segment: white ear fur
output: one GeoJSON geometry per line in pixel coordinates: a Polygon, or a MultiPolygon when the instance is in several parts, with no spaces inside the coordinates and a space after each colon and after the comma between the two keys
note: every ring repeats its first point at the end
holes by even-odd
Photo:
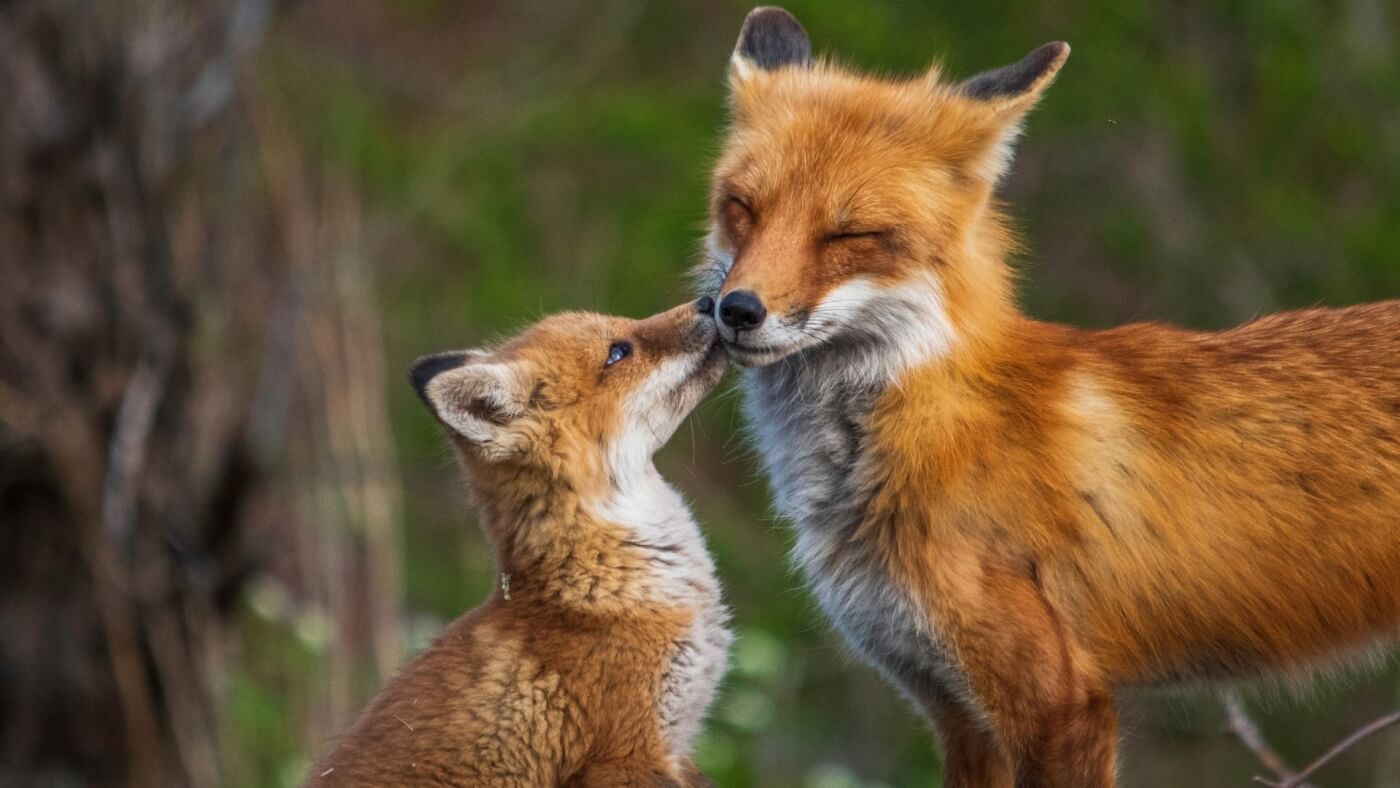
{"type": "Polygon", "coordinates": [[[731,56],[729,63],[729,81],[731,89],[736,89],[738,85],[751,78],[756,73],[757,67],[737,50],[731,56]]]}
{"type": "Polygon", "coordinates": [[[1021,133],[1024,118],[1039,100],[1068,58],[1070,47],[1062,42],[1054,42],[1037,48],[1016,63],[982,73],[965,81],[957,88],[958,92],[986,107],[998,127],[995,138],[975,168],[976,175],[994,184],[1009,170],[1014,154],[1015,144],[1021,133]]]}
{"type": "Polygon", "coordinates": [[[518,370],[504,362],[473,362],[442,373],[428,383],[425,393],[443,423],[467,441],[483,448],[495,450],[506,449],[513,443],[509,428],[512,422],[525,414],[525,387],[518,370]]]}
{"type": "Polygon", "coordinates": [[[994,141],[982,155],[973,168],[975,176],[995,186],[1009,171],[1014,158],[1016,144],[1023,131],[1023,115],[1009,121],[996,132],[994,141]]]}

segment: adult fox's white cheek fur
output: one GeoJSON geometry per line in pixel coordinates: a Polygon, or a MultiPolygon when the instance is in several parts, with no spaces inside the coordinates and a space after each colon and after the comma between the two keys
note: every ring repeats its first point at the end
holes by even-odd
{"type": "Polygon", "coordinates": [[[870,373],[884,380],[931,358],[946,355],[957,339],[956,332],[945,309],[938,281],[931,272],[915,272],[897,284],[883,284],[861,276],[837,286],[814,307],[795,316],[771,315],[756,329],[739,331],[719,323],[720,336],[735,363],[744,367],[762,367],[797,355],[820,346],[825,353],[834,349],[864,357],[863,374],[870,373]]]}

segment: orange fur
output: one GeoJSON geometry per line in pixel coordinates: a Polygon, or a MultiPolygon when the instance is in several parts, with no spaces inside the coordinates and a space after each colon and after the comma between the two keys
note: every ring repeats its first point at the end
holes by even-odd
{"type": "MultiPolygon", "coordinates": [[[[848,524],[809,513],[796,516],[800,544],[830,532],[832,548],[811,550],[805,568],[844,632],[928,714],[943,738],[948,785],[1108,786],[1114,782],[1115,690],[1132,686],[1166,686],[1295,673],[1389,641],[1400,631],[1400,302],[1279,314],[1214,334],[1148,323],[1094,332],[1037,322],[1017,312],[1006,257],[1014,242],[993,195],[1015,127],[1066,59],[1068,47],[1051,45],[1027,58],[1035,79],[955,85],[935,71],[914,80],[873,79],[823,62],[808,63],[770,42],[801,29],[769,8],[751,16],[731,73],[733,123],[714,174],[711,239],[723,295],[744,289],[796,326],[823,309],[823,298],[855,280],[879,289],[927,280],[947,328],[933,352],[874,383],[868,406],[844,407],[852,449],[829,449],[858,508],[848,524]],[[867,598],[910,613],[909,635],[867,634],[842,605],[867,598]],[[920,657],[900,648],[922,642],[920,657]]],[[[859,365],[884,352],[878,342],[855,353],[845,325],[783,355],[747,356],[739,331],[725,338],[749,372],[750,400],[766,419],[818,400],[828,385],[865,385],[859,365]]],[[[796,412],[766,451],[781,501],[806,467],[781,441],[818,446],[827,425],[796,412]]]]}
{"type": "Polygon", "coordinates": [[[313,786],[456,785],[507,786],[672,786],[708,784],[688,759],[689,737],[675,728],[698,720],[719,679],[729,638],[709,559],[683,506],[672,523],[664,511],[649,511],[664,529],[641,537],[635,525],[604,505],[615,496],[633,495],[621,471],[652,473],[649,452],[642,464],[620,468],[609,455],[638,428],[627,417],[629,402],[668,361],[694,359],[693,369],[663,393],[677,423],[721,377],[724,355],[713,353],[713,326],[689,304],[641,322],[578,313],[554,316],[493,351],[430,357],[415,367],[415,385],[451,434],[465,469],[486,533],[495,547],[502,583],[484,604],[460,618],[383,689],[307,780],[313,786]],[[682,687],[677,677],[708,652],[720,658],[682,687]],[[629,341],[630,356],[604,367],[612,342],[629,341]],[[683,594],[663,581],[672,572],[682,572],[683,594]],[[677,710],[697,720],[677,722],[677,710]]]}

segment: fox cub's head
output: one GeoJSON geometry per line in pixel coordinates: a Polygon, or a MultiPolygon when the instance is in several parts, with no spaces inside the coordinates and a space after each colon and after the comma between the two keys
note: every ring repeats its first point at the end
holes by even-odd
{"type": "Polygon", "coordinates": [[[549,317],[496,348],[445,353],[419,359],[411,368],[410,381],[428,407],[450,433],[469,471],[493,466],[529,467],[578,484],[603,479],[649,460],[722,375],[725,365],[710,313],[714,307],[708,297],[638,321],[588,313],[565,313],[549,317]]]}
{"type": "Polygon", "coordinates": [[[757,367],[823,343],[895,347],[895,353],[925,358],[947,352],[959,341],[974,338],[988,313],[1010,308],[1009,276],[1001,259],[1010,240],[989,198],[1006,169],[1020,122],[1066,60],[1070,48],[1061,42],[1044,45],[1016,63],[960,82],[944,82],[937,68],[910,80],[873,79],[812,58],[808,37],[798,21],[780,8],[758,8],[745,21],[729,70],[732,124],[714,173],[711,200],[710,260],[701,268],[702,287],[716,299],[721,336],[738,364],[757,367]]]}

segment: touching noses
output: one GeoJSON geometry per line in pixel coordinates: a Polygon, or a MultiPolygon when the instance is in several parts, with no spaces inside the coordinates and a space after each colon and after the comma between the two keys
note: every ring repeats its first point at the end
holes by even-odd
{"type": "Polygon", "coordinates": [[[719,320],[726,326],[735,330],[751,330],[760,326],[766,317],[767,312],[761,301],[752,291],[738,290],[723,296],[719,305],[719,320]]]}

